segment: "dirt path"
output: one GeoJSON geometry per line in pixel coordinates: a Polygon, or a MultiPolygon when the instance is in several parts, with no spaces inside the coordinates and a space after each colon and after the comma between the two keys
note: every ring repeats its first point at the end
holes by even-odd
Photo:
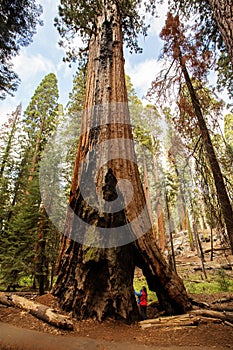
{"type": "MultiPolygon", "coordinates": [[[[89,339],[81,337],[53,335],[31,330],[29,330],[17,327],[4,323],[0,323],[0,349],[3,350],[67,350],[65,349],[74,350],[161,350],[165,349],[176,350],[200,350],[199,346],[171,346],[167,347],[155,346],[149,346],[141,344],[137,344],[134,342],[119,342],[89,339]]],[[[210,347],[202,346],[201,350],[212,350],[217,348],[215,347],[210,347]]],[[[227,348],[217,347],[218,350],[226,349],[227,348]]]]}
{"type": "MultiPolygon", "coordinates": [[[[200,322],[197,326],[179,327],[163,327],[153,326],[142,329],[139,324],[127,324],[119,321],[109,320],[102,322],[98,322],[94,320],[87,320],[83,321],[73,320],[74,327],[73,331],[62,330],[54,327],[36,318],[27,312],[17,308],[0,305],[0,350],[105,350],[162,350],[166,349],[173,350],[228,350],[233,349],[233,328],[221,322],[200,322]]],[[[58,312],[63,312],[59,308],[56,299],[50,294],[35,298],[38,302],[58,310],[58,312]]],[[[231,293],[220,293],[213,295],[195,295],[195,300],[208,302],[219,299],[232,297],[231,293]]],[[[150,318],[153,318],[153,313],[154,307],[149,307],[150,318]]],[[[230,306],[231,302],[226,304],[230,306]]]]}

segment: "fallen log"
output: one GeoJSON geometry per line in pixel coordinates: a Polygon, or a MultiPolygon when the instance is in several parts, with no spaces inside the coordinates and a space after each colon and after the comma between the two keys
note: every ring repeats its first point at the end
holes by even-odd
{"type": "MultiPolygon", "coordinates": [[[[217,303],[217,301],[214,302],[214,301],[210,304],[203,302],[199,302],[191,298],[189,299],[192,304],[193,305],[199,307],[201,309],[206,309],[215,311],[226,312],[233,312],[233,306],[231,305],[225,305],[219,304],[221,305],[216,305],[217,303]]],[[[230,301],[233,299],[231,298],[227,299],[230,301]]],[[[224,300],[226,300],[225,298],[224,300]]],[[[219,301],[218,303],[220,303],[219,301]]]]}
{"type": "MultiPolygon", "coordinates": [[[[223,247],[215,248],[214,247],[213,252],[220,251],[224,251],[232,249],[229,247],[231,246],[227,247],[223,247]]],[[[213,249],[209,248],[205,250],[204,249],[204,253],[208,253],[212,251],[211,250],[213,249]]]]}
{"type": "Polygon", "coordinates": [[[225,325],[229,326],[233,328],[233,324],[227,321],[225,321],[224,324],[227,324],[225,325]]]}
{"type": "Polygon", "coordinates": [[[205,324],[210,323],[214,323],[218,324],[223,322],[222,320],[218,318],[208,317],[203,316],[199,316],[200,322],[198,323],[203,323],[205,324]]]}
{"type": "Polygon", "coordinates": [[[208,308],[208,309],[210,308],[210,304],[209,304],[205,302],[199,302],[191,298],[189,299],[192,304],[193,305],[198,306],[200,308],[208,308]]]}
{"type": "Polygon", "coordinates": [[[0,292],[0,303],[4,305],[9,306],[17,307],[24,310],[28,311],[30,314],[47,323],[58,328],[70,330],[74,329],[73,328],[73,324],[72,320],[68,317],[64,315],[59,314],[53,309],[41,304],[36,302],[14,294],[11,295],[0,292]]]}
{"type": "Polygon", "coordinates": [[[193,310],[188,314],[172,316],[166,316],[153,319],[149,319],[139,322],[139,324],[143,329],[155,326],[156,327],[170,327],[174,328],[191,327],[195,327],[202,323],[223,323],[233,327],[233,314],[229,313],[219,312],[201,309],[197,310],[193,310]]]}
{"type": "Polygon", "coordinates": [[[233,314],[233,305],[210,305],[210,309],[215,311],[226,312],[232,312],[233,314]]]}
{"type": "Polygon", "coordinates": [[[199,323],[200,318],[196,316],[194,316],[190,314],[184,314],[186,315],[170,316],[165,316],[153,319],[143,320],[145,321],[140,321],[139,324],[142,328],[146,328],[154,326],[159,327],[182,327],[193,326],[197,326],[199,323]]]}
{"type": "Polygon", "coordinates": [[[226,321],[233,324],[233,313],[231,312],[223,312],[211,310],[201,309],[197,309],[199,310],[192,310],[192,314],[196,315],[197,316],[203,316],[213,318],[217,318],[223,321],[224,322],[226,321]]]}
{"type": "Polygon", "coordinates": [[[212,304],[221,303],[219,304],[224,303],[225,303],[233,301],[233,295],[232,295],[228,297],[226,297],[212,301],[212,304]]]}

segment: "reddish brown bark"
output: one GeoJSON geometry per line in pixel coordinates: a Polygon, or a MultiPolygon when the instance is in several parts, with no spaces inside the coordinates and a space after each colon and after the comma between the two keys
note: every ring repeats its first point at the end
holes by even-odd
{"type": "Polygon", "coordinates": [[[143,168],[144,186],[143,186],[148,211],[151,223],[152,223],[152,228],[153,236],[155,237],[154,227],[153,222],[153,218],[152,209],[150,193],[149,186],[148,174],[146,162],[145,157],[143,157],[143,168]]]}
{"type": "Polygon", "coordinates": [[[67,213],[66,223],[58,263],[58,277],[53,293],[59,297],[61,306],[67,310],[71,310],[80,319],[92,317],[101,320],[108,317],[123,319],[131,321],[139,318],[138,309],[133,291],[133,281],[135,264],[142,268],[151,289],[156,291],[163,306],[168,313],[181,313],[191,307],[182,281],[169,268],[154,242],[149,215],[146,206],[146,202],[135,158],[127,99],[125,80],[121,20],[116,3],[112,1],[112,6],[105,8],[105,13],[99,16],[95,33],[91,38],[89,49],[89,58],[86,93],[79,146],[77,153],[70,198],[70,209],[67,213]],[[131,201],[126,204],[129,186],[125,186],[125,191],[116,193],[116,187],[120,179],[127,179],[131,184],[133,188],[131,201]],[[119,197],[125,208],[115,213],[108,213],[105,209],[106,202],[110,202],[119,197]],[[95,177],[96,193],[90,185],[87,178],[90,174],[95,177]],[[85,229],[80,229],[73,213],[87,224],[85,229]],[[97,234],[100,227],[106,229],[110,236],[97,234]],[[88,203],[97,198],[99,205],[97,209],[88,203]],[[81,186],[85,186],[86,196],[84,199],[81,190],[81,186]],[[148,233],[141,237],[147,228],[148,233]]]}
{"type": "Polygon", "coordinates": [[[210,5],[213,11],[213,14],[218,26],[221,33],[230,57],[231,59],[232,65],[233,63],[233,7],[232,0],[209,0],[210,5]]]}
{"type": "Polygon", "coordinates": [[[164,252],[166,245],[166,237],[165,222],[165,218],[164,213],[162,196],[161,191],[161,187],[159,179],[158,164],[157,160],[155,156],[153,156],[154,170],[154,175],[157,186],[156,187],[156,201],[155,205],[156,217],[156,221],[157,235],[156,240],[157,238],[158,245],[162,252],[163,250],[164,252]]]}

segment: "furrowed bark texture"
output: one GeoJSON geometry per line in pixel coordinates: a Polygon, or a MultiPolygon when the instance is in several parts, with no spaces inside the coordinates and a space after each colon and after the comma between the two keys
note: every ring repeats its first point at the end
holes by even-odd
{"type": "Polygon", "coordinates": [[[214,16],[217,23],[220,31],[221,33],[227,49],[233,65],[233,5],[232,0],[209,0],[209,2],[213,11],[214,16]]]}
{"type": "Polygon", "coordinates": [[[59,298],[61,306],[67,310],[72,310],[78,319],[95,318],[102,320],[108,317],[126,320],[130,322],[139,318],[138,308],[133,291],[133,281],[135,264],[142,268],[151,289],[156,291],[163,306],[168,313],[181,313],[191,307],[182,282],[169,268],[154,242],[149,216],[136,162],[132,137],[125,81],[121,22],[116,3],[112,1],[111,6],[106,6],[104,12],[98,19],[96,32],[91,39],[89,49],[89,57],[86,94],[84,105],[80,140],[75,163],[70,200],[70,209],[68,209],[64,235],[63,235],[58,263],[58,277],[53,292],[59,298]],[[108,209],[116,198],[124,208],[115,212],[108,209]],[[132,184],[120,185],[120,179],[126,180],[132,184]],[[91,184],[91,177],[94,177],[96,191],[91,184]],[[142,234],[145,227],[149,233],[138,239],[142,234]],[[98,208],[92,205],[93,201],[98,203],[98,208]],[[103,234],[98,233],[100,228],[104,230],[103,234]],[[85,224],[80,223],[77,217],[85,224]],[[116,187],[119,183],[118,193],[116,187]]]}

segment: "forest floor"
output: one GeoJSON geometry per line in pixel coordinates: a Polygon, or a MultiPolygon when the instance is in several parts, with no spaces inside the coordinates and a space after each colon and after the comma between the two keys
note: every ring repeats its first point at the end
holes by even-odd
{"type": "MultiPolygon", "coordinates": [[[[221,350],[225,349],[229,350],[233,348],[233,328],[223,323],[201,323],[196,326],[170,327],[158,327],[154,326],[146,328],[141,328],[139,324],[128,325],[124,323],[110,320],[101,323],[93,320],[81,321],[74,321],[74,331],[69,331],[61,330],[47,324],[24,311],[16,308],[0,306],[0,350],[43,350],[98,350],[133,350],[172,349],[170,350],[181,349],[195,350],[198,349],[207,350],[214,349],[221,350]]],[[[207,302],[224,297],[233,297],[233,293],[218,293],[213,295],[195,295],[195,300],[207,302]]],[[[56,301],[50,294],[35,298],[39,302],[57,308],[56,301]]],[[[152,313],[154,311],[149,308],[148,312],[152,313]]]]}
{"type": "MultiPolygon", "coordinates": [[[[47,324],[26,312],[16,308],[0,305],[0,350],[90,350],[140,350],[160,350],[164,349],[179,350],[185,349],[192,350],[208,350],[213,349],[220,350],[233,349],[233,329],[232,325],[222,322],[217,323],[211,322],[201,322],[197,325],[193,326],[171,327],[165,327],[152,326],[143,329],[139,323],[129,325],[118,321],[108,320],[101,323],[93,320],[79,321],[74,320],[74,331],[69,331],[61,330],[47,324]]],[[[203,272],[199,270],[200,262],[194,255],[184,257],[180,256],[176,259],[179,260],[178,269],[184,275],[190,275],[199,284],[198,279],[203,272]]],[[[190,297],[198,302],[212,303],[215,300],[222,300],[227,299],[230,301],[221,305],[225,307],[233,309],[233,291],[231,287],[227,292],[217,292],[209,294],[205,293],[193,294],[189,293],[190,297]]],[[[26,297],[32,298],[40,303],[56,309],[62,313],[55,298],[50,294],[39,296],[28,294],[26,297]]],[[[158,311],[155,306],[148,306],[148,318],[153,318],[158,311]]],[[[226,264],[225,260],[221,257],[215,259],[214,264],[226,264]]],[[[227,256],[227,263],[233,264],[233,256],[227,256]]],[[[226,272],[232,277],[232,269],[226,272]]],[[[207,274],[209,266],[206,262],[207,274]]],[[[213,262],[211,262],[211,268],[213,268],[213,262]]]]}

